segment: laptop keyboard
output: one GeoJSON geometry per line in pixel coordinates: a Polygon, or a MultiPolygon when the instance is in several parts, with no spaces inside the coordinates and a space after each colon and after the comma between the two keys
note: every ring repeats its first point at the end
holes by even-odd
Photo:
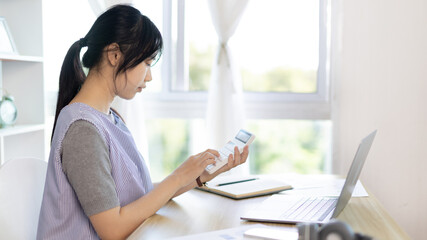
{"type": "Polygon", "coordinates": [[[312,197],[306,197],[308,198],[303,198],[299,201],[295,203],[292,207],[288,209],[282,214],[280,218],[285,219],[293,219],[303,221],[323,221],[328,215],[336,206],[337,198],[312,197]]]}

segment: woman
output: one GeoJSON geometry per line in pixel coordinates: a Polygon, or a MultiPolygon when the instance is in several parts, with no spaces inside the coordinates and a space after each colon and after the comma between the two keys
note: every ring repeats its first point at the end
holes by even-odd
{"type": "Polygon", "coordinates": [[[150,66],[161,53],[163,43],[160,32],[150,20],[133,7],[125,5],[117,5],[100,15],[86,36],[73,44],[65,57],[60,76],[57,106],[45,188],[39,222],[37,239],[123,239],[133,232],[142,222],[155,213],[170,199],[183,193],[246,161],[248,154],[247,146],[241,155],[236,148],[234,155],[229,155],[228,164],[210,176],[204,169],[210,164],[220,155],[214,150],[208,150],[190,157],[160,183],[152,184],[147,168],[135,145],[134,140],[120,116],[110,106],[115,97],[131,99],[146,87],[146,83],[152,80],[150,66]],[[88,46],[87,52],[83,55],[83,65],[90,69],[86,78],[80,60],[80,48],[88,46]]]}

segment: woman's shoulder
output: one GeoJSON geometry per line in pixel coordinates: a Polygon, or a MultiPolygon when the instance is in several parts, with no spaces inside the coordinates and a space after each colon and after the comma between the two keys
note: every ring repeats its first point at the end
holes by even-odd
{"type": "Polygon", "coordinates": [[[66,131],[70,125],[79,120],[85,120],[89,122],[99,129],[102,128],[105,124],[104,116],[89,106],[83,103],[73,103],[64,107],[61,111],[58,117],[57,123],[57,127],[66,131]]]}
{"type": "Polygon", "coordinates": [[[61,111],[59,115],[58,119],[62,117],[62,118],[69,119],[74,122],[75,120],[80,119],[84,119],[82,120],[89,119],[96,119],[102,116],[102,114],[93,108],[86,104],[78,102],[75,102],[64,107],[61,111]]]}
{"type": "Polygon", "coordinates": [[[108,132],[105,126],[105,122],[100,115],[89,106],[85,104],[81,103],[73,103],[64,107],[61,111],[58,117],[57,124],[55,129],[55,133],[59,138],[61,143],[66,134],[70,129],[74,129],[81,133],[86,131],[89,132],[96,132],[103,136],[108,132]]]}

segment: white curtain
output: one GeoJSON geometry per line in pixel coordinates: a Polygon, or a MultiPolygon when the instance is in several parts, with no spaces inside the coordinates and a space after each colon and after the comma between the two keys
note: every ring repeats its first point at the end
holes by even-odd
{"type": "Polygon", "coordinates": [[[247,4],[249,0],[208,0],[209,6],[213,24],[217,34],[219,42],[218,47],[218,53],[214,62],[212,70],[212,76],[209,89],[207,116],[207,125],[211,147],[220,148],[229,140],[233,138],[240,128],[242,128],[245,120],[241,80],[239,70],[232,58],[231,50],[227,43],[234,33],[247,4]]]}
{"type": "MultiPolygon", "coordinates": [[[[143,101],[142,102],[141,94],[137,94],[132,100],[125,100],[120,98],[116,98],[112,105],[113,108],[117,110],[124,119],[126,124],[133,136],[136,144],[139,150],[143,156],[147,165],[149,165],[148,144],[145,125],[144,123],[145,121],[143,101]]],[[[129,0],[88,0],[91,7],[96,16],[98,16],[110,7],[117,4],[132,4],[133,1],[129,0]]]]}

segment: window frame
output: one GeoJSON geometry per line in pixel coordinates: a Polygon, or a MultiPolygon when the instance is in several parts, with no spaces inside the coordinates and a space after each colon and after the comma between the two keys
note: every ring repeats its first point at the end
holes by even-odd
{"type": "MultiPolygon", "coordinates": [[[[144,92],[143,97],[147,113],[146,118],[182,118],[186,119],[197,118],[205,118],[208,98],[208,92],[187,91],[189,87],[188,72],[188,57],[185,53],[187,49],[185,30],[185,0],[163,0],[163,29],[164,47],[161,72],[162,88],[160,92],[144,92]],[[176,17],[177,48],[175,54],[173,50],[173,17],[176,17]],[[177,68],[174,79],[173,67],[177,68]],[[174,66],[173,58],[175,58],[176,65],[174,66]]],[[[330,91],[329,83],[330,35],[330,23],[329,19],[330,7],[329,0],[319,0],[319,65],[317,73],[317,92],[313,93],[268,92],[264,93],[256,92],[243,92],[246,113],[246,117],[252,119],[293,119],[316,120],[330,120],[330,91]]]]}

